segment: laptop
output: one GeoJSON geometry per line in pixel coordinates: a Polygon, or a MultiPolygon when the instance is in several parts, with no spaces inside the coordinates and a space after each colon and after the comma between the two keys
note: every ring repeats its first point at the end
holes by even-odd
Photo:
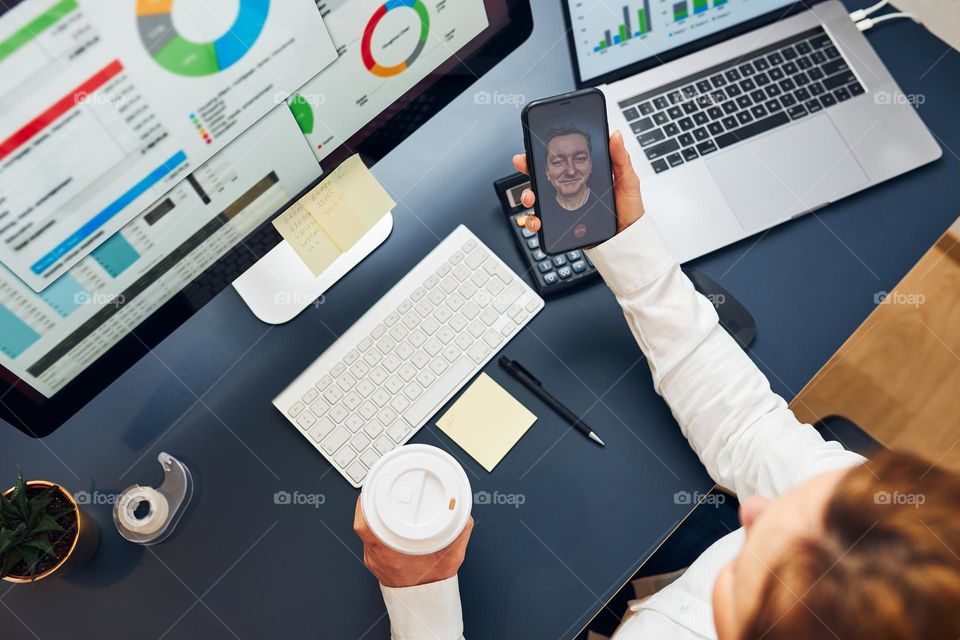
{"type": "Polygon", "coordinates": [[[609,127],[622,131],[641,181],[646,208],[676,258],[685,262],[826,205],[939,158],[942,151],[917,114],[912,97],[901,90],[840,1],[728,0],[563,0],[578,87],[597,86],[607,97],[609,127]]]}

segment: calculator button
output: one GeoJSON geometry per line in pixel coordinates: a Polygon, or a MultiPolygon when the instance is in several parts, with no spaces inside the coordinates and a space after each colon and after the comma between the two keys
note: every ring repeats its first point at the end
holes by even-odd
{"type": "Polygon", "coordinates": [[[558,271],[559,276],[565,279],[572,277],[572,272],[569,266],[562,266],[558,271]]]}
{"type": "Polygon", "coordinates": [[[559,279],[556,272],[553,271],[546,273],[542,276],[545,283],[549,285],[556,283],[559,279]]]}
{"type": "Polygon", "coordinates": [[[540,245],[537,237],[533,237],[526,240],[528,248],[533,249],[538,249],[540,245]]]}
{"type": "Polygon", "coordinates": [[[536,233],[531,231],[525,227],[524,226],[521,230],[521,234],[522,234],[524,238],[529,238],[533,237],[537,234],[536,233]]]}
{"type": "Polygon", "coordinates": [[[572,263],[572,268],[575,273],[581,273],[586,270],[586,263],[582,260],[578,260],[572,263]]]}
{"type": "Polygon", "coordinates": [[[538,263],[538,267],[541,273],[545,273],[551,270],[553,266],[550,260],[544,260],[538,263]]]}
{"type": "Polygon", "coordinates": [[[546,255],[541,249],[537,249],[532,252],[533,260],[540,261],[546,259],[546,255]]]}
{"type": "Polygon", "coordinates": [[[581,253],[578,249],[573,251],[567,252],[566,256],[568,260],[572,262],[581,259],[581,253]]]}
{"type": "Polygon", "coordinates": [[[553,256],[552,260],[555,267],[560,267],[566,264],[566,259],[564,255],[553,256]]]}

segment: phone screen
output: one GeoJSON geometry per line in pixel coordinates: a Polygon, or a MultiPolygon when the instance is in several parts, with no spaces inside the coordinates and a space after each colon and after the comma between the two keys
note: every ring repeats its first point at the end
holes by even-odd
{"type": "Polygon", "coordinates": [[[541,219],[542,246],[545,253],[557,253],[599,243],[613,236],[617,227],[609,154],[605,106],[602,94],[595,90],[574,94],[568,99],[553,100],[530,107],[526,114],[528,156],[537,196],[537,212],[541,219]]]}

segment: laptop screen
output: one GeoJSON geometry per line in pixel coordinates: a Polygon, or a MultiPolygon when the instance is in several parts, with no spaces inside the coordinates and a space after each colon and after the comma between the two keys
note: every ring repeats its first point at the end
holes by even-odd
{"type": "Polygon", "coordinates": [[[794,3],[795,0],[566,0],[568,9],[580,79],[586,82],[663,53],[794,3]]]}

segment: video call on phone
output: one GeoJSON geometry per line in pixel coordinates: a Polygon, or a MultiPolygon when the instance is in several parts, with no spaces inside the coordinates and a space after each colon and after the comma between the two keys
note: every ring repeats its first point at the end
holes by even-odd
{"type": "Polygon", "coordinates": [[[605,106],[601,95],[586,93],[569,98],[531,106],[526,115],[528,150],[537,196],[537,209],[542,222],[542,249],[548,253],[557,253],[602,242],[614,235],[616,221],[607,135],[605,106]]]}

